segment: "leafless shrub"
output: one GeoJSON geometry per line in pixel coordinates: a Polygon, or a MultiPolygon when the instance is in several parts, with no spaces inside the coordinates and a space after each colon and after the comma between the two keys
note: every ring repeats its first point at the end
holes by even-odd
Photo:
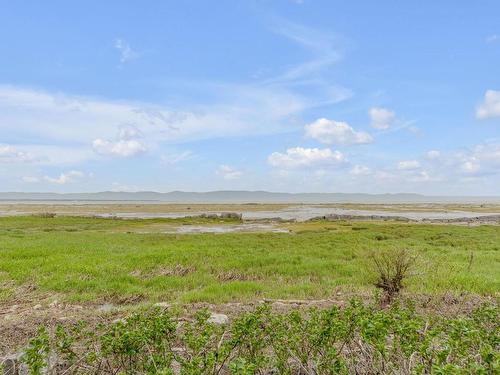
{"type": "Polygon", "coordinates": [[[416,258],[408,250],[404,249],[396,252],[386,252],[379,254],[373,254],[372,259],[377,276],[377,278],[374,283],[375,286],[383,291],[385,302],[390,303],[400,292],[404,287],[404,281],[411,275],[411,271],[415,264],[416,258]]]}

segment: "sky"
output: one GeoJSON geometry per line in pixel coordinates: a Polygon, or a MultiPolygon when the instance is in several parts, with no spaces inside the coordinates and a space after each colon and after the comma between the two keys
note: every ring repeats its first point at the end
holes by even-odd
{"type": "Polygon", "coordinates": [[[367,1],[301,0],[65,1],[0,1],[0,191],[52,192],[264,190],[285,192],[418,193],[430,195],[500,195],[500,4],[497,0],[469,1],[367,1]]]}

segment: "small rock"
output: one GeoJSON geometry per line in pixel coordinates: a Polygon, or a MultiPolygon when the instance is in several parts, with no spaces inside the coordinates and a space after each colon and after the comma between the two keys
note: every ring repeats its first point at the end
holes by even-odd
{"type": "Polygon", "coordinates": [[[58,302],[59,301],[55,300],[48,305],[51,309],[52,308],[57,307],[58,306],[58,302]]]}
{"type": "Polygon", "coordinates": [[[38,310],[42,308],[42,305],[40,304],[38,304],[33,307],[34,310],[38,310]]]}
{"type": "Polygon", "coordinates": [[[115,307],[111,304],[105,303],[97,308],[98,311],[105,312],[111,312],[115,307]]]}
{"type": "Polygon", "coordinates": [[[229,320],[228,316],[224,314],[212,313],[211,312],[210,318],[209,316],[208,322],[211,323],[218,325],[223,325],[228,324],[229,320]]]}

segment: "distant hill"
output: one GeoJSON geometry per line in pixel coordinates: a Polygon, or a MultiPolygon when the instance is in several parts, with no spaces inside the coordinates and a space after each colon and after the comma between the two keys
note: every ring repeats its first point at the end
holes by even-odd
{"type": "Polygon", "coordinates": [[[223,191],[201,192],[188,192],[176,191],[164,193],[148,191],[138,192],[115,192],[107,191],[92,193],[35,193],[13,192],[0,192],[0,201],[145,201],[171,203],[346,203],[350,202],[355,203],[447,203],[455,202],[460,203],[500,203],[500,196],[428,196],[409,193],[387,194],[326,193],[285,193],[261,191],[223,191]]]}

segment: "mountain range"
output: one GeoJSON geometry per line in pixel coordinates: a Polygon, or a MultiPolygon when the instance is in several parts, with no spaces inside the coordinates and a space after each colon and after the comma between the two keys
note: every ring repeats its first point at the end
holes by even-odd
{"type": "Polygon", "coordinates": [[[312,203],[316,204],[321,203],[500,203],[500,196],[431,196],[409,193],[383,194],[339,193],[290,193],[259,191],[226,191],[192,192],[175,191],[162,193],[150,191],[130,192],[123,192],[105,191],[92,193],[63,193],[41,192],[0,192],[0,201],[135,201],[171,203],[312,203]]]}

